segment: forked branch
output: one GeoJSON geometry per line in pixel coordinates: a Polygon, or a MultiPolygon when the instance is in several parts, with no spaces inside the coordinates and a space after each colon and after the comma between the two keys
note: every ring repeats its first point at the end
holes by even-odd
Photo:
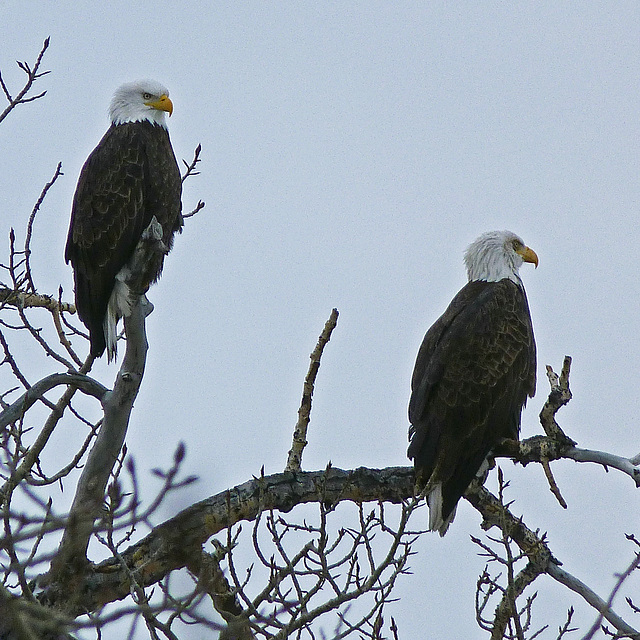
{"type": "Polygon", "coordinates": [[[26,62],[17,61],[17,65],[27,76],[25,83],[15,96],[13,96],[5,82],[0,71],[0,86],[8,103],[8,105],[0,115],[0,123],[4,120],[12,110],[20,104],[31,102],[43,97],[47,93],[44,91],[35,95],[29,95],[34,83],[41,77],[51,72],[49,71],[40,71],[42,60],[50,42],[50,38],[48,36],[44,42],[36,61],[32,67],[26,62]]]}

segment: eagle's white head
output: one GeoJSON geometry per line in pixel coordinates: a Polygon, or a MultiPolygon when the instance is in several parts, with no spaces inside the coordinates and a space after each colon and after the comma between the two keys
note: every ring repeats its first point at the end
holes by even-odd
{"type": "Polygon", "coordinates": [[[520,267],[524,262],[534,263],[537,269],[538,263],[538,258],[535,252],[524,244],[521,238],[509,231],[492,231],[482,235],[471,244],[466,251],[464,257],[469,281],[479,280],[493,282],[507,278],[518,284],[522,283],[517,273],[520,267]]]}
{"type": "Polygon", "coordinates": [[[120,86],[115,92],[110,105],[109,112],[112,123],[116,125],[131,122],[147,120],[166,128],[165,113],[168,112],[170,116],[173,111],[173,106],[167,89],[160,83],[150,80],[140,80],[120,86]]]}

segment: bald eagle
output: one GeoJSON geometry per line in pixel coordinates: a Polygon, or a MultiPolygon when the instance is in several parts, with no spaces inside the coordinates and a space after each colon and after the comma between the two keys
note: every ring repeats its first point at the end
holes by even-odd
{"type": "Polygon", "coordinates": [[[413,460],[416,473],[416,490],[426,495],[430,513],[429,528],[444,535],[455,514],[456,505],[498,441],[503,438],[518,439],[522,409],[528,398],[534,396],[536,384],[536,347],[526,294],[518,270],[524,261],[538,265],[537,255],[516,235],[507,231],[485,233],[470,245],[465,254],[468,282],[456,295],[444,313],[426,333],[418,354],[412,378],[409,411],[410,426],[408,457],[413,460]]]}
{"type": "MultiPolygon", "coordinates": [[[[128,264],[142,235],[154,218],[162,226],[162,238],[167,252],[172,248],[174,234],[182,229],[181,200],[181,176],[170,141],[165,120],[165,113],[172,114],[173,108],[167,89],[157,82],[145,80],[122,85],[114,94],[109,110],[111,126],[83,166],[75,193],[64,260],[73,265],[76,303],[79,316],[89,330],[92,356],[101,357],[106,347],[109,362],[116,356],[117,322],[121,317],[129,315],[131,308],[131,292],[124,281],[128,264]]],[[[165,255],[161,255],[146,269],[143,290],[134,292],[141,295],[160,277],[165,255]]]]}

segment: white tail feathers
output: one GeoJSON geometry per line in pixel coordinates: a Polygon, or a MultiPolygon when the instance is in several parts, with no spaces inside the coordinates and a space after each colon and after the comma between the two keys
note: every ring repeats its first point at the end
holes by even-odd
{"type": "Polygon", "coordinates": [[[446,520],[443,519],[442,510],[443,499],[442,494],[442,483],[436,483],[428,492],[426,497],[429,508],[429,530],[439,532],[440,536],[444,536],[455,516],[456,510],[455,507],[446,520]]]}
{"type": "MultiPolygon", "coordinates": [[[[443,505],[442,486],[441,482],[432,484],[429,482],[422,493],[426,495],[426,499],[429,507],[429,530],[439,532],[440,536],[444,536],[455,517],[456,514],[457,504],[447,518],[443,519],[442,509],[443,505]]],[[[486,457],[475,476],[483,483],[490,468],[489,460],[486,457]]]]}
{"type": "Polygon", "coordinates": [[[113,290],[110,297],[107,310],[103,323],[108,362],[111,362],[117,356],[117,338],[118,340],[117,326],[118,320],[123,317],[130,315],[132,305],[130,289],[123,280],[125,267],[117,274],[113,290]]]}

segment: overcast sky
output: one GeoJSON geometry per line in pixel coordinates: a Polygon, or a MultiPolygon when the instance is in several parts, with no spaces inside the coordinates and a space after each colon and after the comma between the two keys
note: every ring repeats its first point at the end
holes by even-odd
{"type": "MultiPolygon", "coordinates": [[[[574,357],[571,404],[558,415],[562,426],[581,446],[630,456],[640,452],[637,418],[639,410],[638,271],[640,7],[637,2],[293,2],[42,2],[3,0],[0,4],[0,68],[8,86],[19,87],[23,77],[13,61],[34,59],[46,35],[52,38],[44,66],[53,72],[38,83],[46,98],[16,110],[0,128],[3,257],[9,225],[23,231],[30,209],[60,160],[64,171],[37,219],[33,244],[36,281],[41,293],[56,293],[60,282],[72,297],[72,270],[62,260],[71,202],[80,168],[108,126],[107,109],[113,90],[123,82],[149,77],[166,84],[176,109],[168,124],[177,158],[190,159],[196,144],[202,143],[201,175],[185,184],[184,210],[205,199],[207,207],[187,224],[165,264],[164,277],[149,295],[156,308],[148,323],[150,346],[146,375],[126,439],[141,471],[169,462],[178,441],[186,442],[188,468],[202,479],[167,507],[166,517],[192,502],[249,479],[264,465],[267,475],[283,470],[311,350],[333,306],[340,310],[339,324],[322,360],[303,468],[406,465],[409,380],[421,338],[465,281],[462,251],[483,231],[510,228],[539,254],[540,267],[522,267],[538,345],[538,392],[523,414],[523,437],[541,432],[537,415],[549,392],[543,365],[560,369],[565,353],[574,357]]],[[[566,569],[605,596],[633,555],[623,533],[638,531],[638,494],[629,478],[591,466],[562,462],[552,466],[570,509],[563,511],[549,492],[538,464],[523,469],[503,460],[516,513],[532,528],[548,532],[551,548],[566,569]]],[[[403,638],[482,638],[474,619],[474,584],[484,565],[468,535],[479,535],[479,515],[465,502],[447,536],[424,535],[391,608],[403,638]]],[[[575,598],[543,578],[537,621],[549,624],[552,638],[572,602],[585,629],[595,616],[575,598]]],[[[110,386],[117,367],[99,364],[93,374],[110,386]]]]}

